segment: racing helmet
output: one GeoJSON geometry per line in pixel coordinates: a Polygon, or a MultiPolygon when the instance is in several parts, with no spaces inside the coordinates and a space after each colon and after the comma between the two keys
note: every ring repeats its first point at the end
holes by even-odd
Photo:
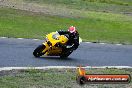
{"type": "Polygon", "coordinates": [[[72,27],[69,27],[68,31],[71,33],[76,33],[77,31],[75,27],[74,26],[70,26],[72,27]]]}

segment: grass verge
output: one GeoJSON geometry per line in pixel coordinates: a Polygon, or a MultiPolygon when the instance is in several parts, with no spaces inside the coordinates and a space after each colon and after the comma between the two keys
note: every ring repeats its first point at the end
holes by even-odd
{"type": "MultiPolygon", "coordinates": [[[[37,38],[41,39],[45,38],[43,36],[48,33],[54,31],[62,29],[66,29],[64,30],[68,29],[66,28],[72,25],[76,26],[80,34],[80,37],[84,40],[82,41],[100,42],[113,43],[132,44],[132,20],[132,16],[123,15],[123,14],[108,13],[91,11],[83,10],[81,8],[81,10],[74,8],[70,8],[70,10],[64,8],[65,12],[71,11],[69,12],[72,16],[70,17],[58,15],[57,16],[49,14],[46,15],[45,13],[36,13],[28,11],[18,10],[4,7],[0,7],[0,36],[10,37],[14,37],[33,38],[37,38]],[[74,11],[75,13],[79,13],[74,15],[74,11]]],[[[94,0],[93,3],[103,3],[103,4],[107,2],[102,2],[99,0],[94,0]]],[[[45,1],[42,3],[47,3],[48,5],[51,0],[47,1],[43,0],[45,1]]],[[[114,2],[110,2],[106,4],[112,4],[116,1],[111,0],[114,2]]],[[[55,3],[56,5],[57,1],[55,0],[50,6],[55,3]]],[[[62,5],[62,3],[60,0],[60,5],[62,5]]],[[[91,4],[89,0],[88,3],[90,3],[91,4]]],[[[130,2],[129,5],[130,6],[131,6],[130,2]]],[[[58,9],[57,10],[59,14],[59,12],[58,9]]],[[[67,14],[63,13],[61,14],[65,14],[65,15],[67,14]]],[[[40,0],[39,0],[40,2],[42,1],[40,0]]],[[[80,2],[81,3],[83,3],[80,6],[84,3],[80,2]]],[[[55,6],[56,8],[59,8],[57,7],[55,6]]]]}
{"type": "Polygon", "coordinates": [[[0,8],[0,32],[0,36],[14,37],[33,38],[38,38],[42,39],[44,35],[44,34],[61,29],[67,29],[67,27],[71,25],[71,24],[77,26],[79,32],[81,37],[86,41],[103,41],[108,42],[127,43],[132,43],[132,39],[131,41],[132,35],[132,22],[131,17],[122,15],[114,14],[100,13],[92,12],[86,13],[84,14],[88,17],[84,18],[69,18],[54,16],[50,16],[42,14],[29,12],[25,11],[18,10],[6,8],[0,8]],[[112,19],[111,17],[112,15],[112,19]]]}
{"type": "MultiPolygon", "coordinates": [[[[79,88],[83,87],[79,85],[76,83],[76,69],[52,69],[40,70],[31,69],[27,70],[20,70],[2,71],[0,73],[0,87],[3,88],[35,88],[79,88]]],[[[88,71],[87,73],[93,74],[97,73],[95,74],[131,74],[132,77],[132,69],[117,69],[113,68],[97,69],[92,68],[87,70],[88,71]]],[[[92,84],[82,86],[85,88],[89,87],[96,88],[98,87],[103,88],[109,87],[110,88],[125,88],[132,87],[132,82],[129,84],[92,84]]]]}

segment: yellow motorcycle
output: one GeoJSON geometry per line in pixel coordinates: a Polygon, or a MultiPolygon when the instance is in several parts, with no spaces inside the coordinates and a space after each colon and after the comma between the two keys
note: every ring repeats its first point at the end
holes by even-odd
{"type": "Polygon", "coordinates": [[[48,34],[47,33],[44,43],[41,44],[43,45],[39,45],[34,51],[33,54],[35,57],[39,57],[43,55],[50,56],[60,56],[61,58],[65,58],[69,56],[73,51],[70,51],[66,53],[62,53],[62,48],[57,46],[59,45],[57,44],[62,44],[63,45],[67,44],[68,40],[69,40],[67,36],[63,35],[61,35],[57,32],[53,32],[48,34]]]}

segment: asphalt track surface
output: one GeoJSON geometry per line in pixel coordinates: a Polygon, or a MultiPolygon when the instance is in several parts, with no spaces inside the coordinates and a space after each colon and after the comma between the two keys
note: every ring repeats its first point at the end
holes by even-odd
{"type": "Polygon", "coordinates": [[[25,67],[29,66],[31,67],[51,66],[77,66],[81,65],[86,66],[132,66],[132,45],[118,45],[106,44],[88,43],[81,43],[78,49],[71,54],[68,59],[62,59],[58,57],[53,57],[43,56],[39,58],[35,58],[32,54],[33,50],[44,41],[42,40],[23,39],[5,38],[0,38],[0,67],[25,67]]]}

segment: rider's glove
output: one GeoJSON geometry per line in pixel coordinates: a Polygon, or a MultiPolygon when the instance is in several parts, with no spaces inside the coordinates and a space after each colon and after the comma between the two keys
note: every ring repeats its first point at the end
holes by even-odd
{"type": "Polygon", "coordinates": [[[70,49],[75,50],[79,47],[75,47],[75,45],[71,45],[73,46],[66,46],[67,49],[70,49]]]}
{"type": "Polygon", "coordinates": [[[66,48],[72,48],[74,46],[66,46],[66,48]]]}

